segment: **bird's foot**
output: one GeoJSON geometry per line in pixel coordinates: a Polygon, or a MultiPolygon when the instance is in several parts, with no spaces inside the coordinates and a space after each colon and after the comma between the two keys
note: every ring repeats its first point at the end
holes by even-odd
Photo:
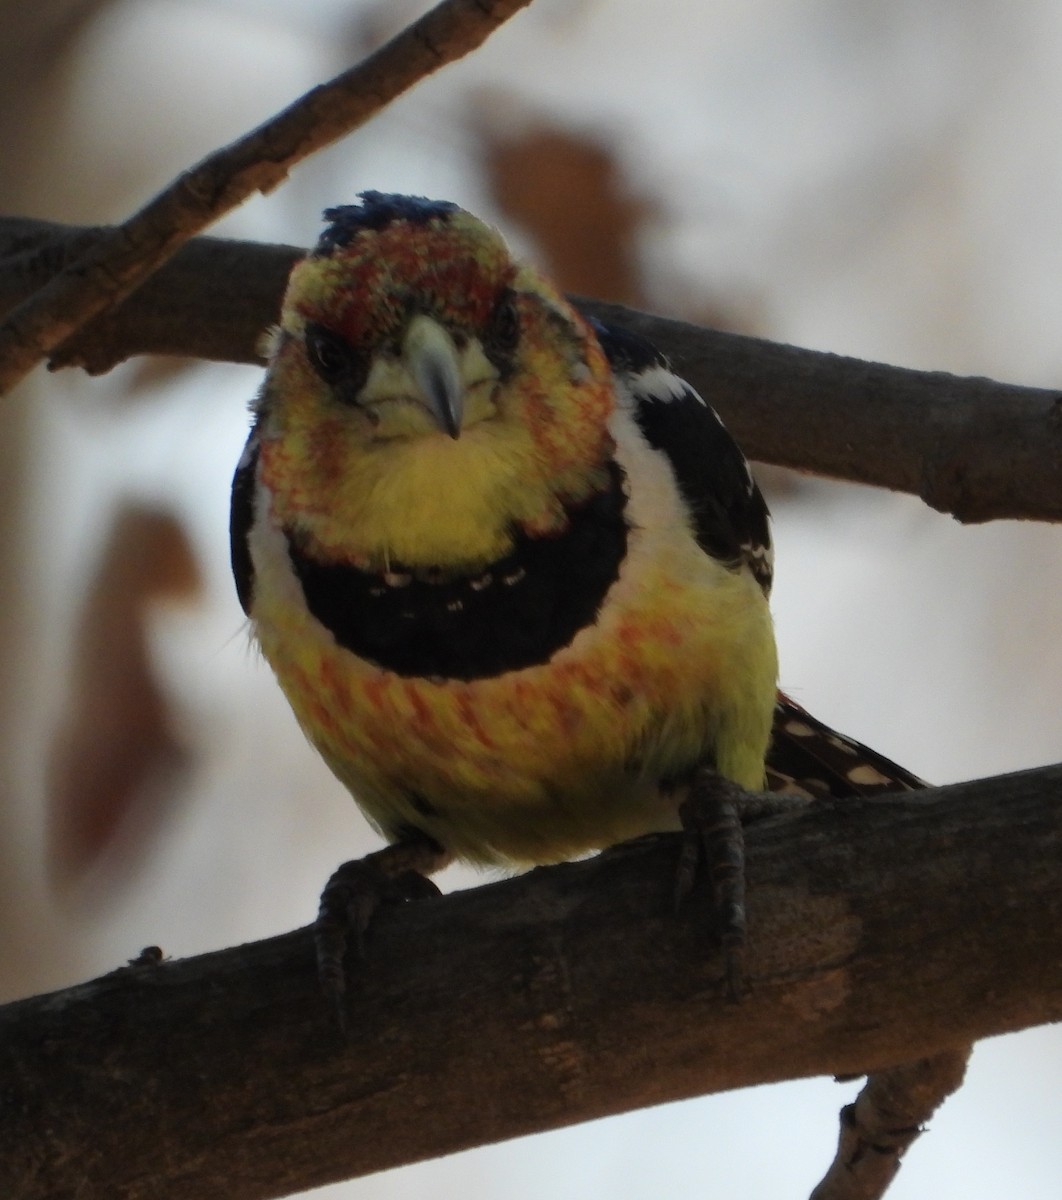
{"type": "Polygon", "coordinates": [[[365,958],[365,934],[375,914],[381,906],[439,894],[438,889],[427,876],[447,864],[449,856],[434,840],[418,833],[361,858],[343,863],[331,876],[322,893],[314,930],[318,974],[325,997],[334,1009],[342,1032],[347,1033],[345,957],[352,938],[359,959],[365,958]]]}
{"type": "Polygon", "coordinates": [[[739,1001],[745,993],[744,961],[746,938],[744,824],[807,804],[805,798],[749,792],[710,769],[700,767],[694,775],[686,798],[678,808],[684,834],[674,886],[674,902],[677,910],[690,893],[702,868],[710,881],[724,958],[727,992],[730,1000],[739,1001]]]}

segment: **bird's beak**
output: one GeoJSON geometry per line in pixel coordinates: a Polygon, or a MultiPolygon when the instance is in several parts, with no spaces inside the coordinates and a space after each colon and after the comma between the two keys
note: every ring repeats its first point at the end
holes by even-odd
{"type": "Polygon", "coordinates": [[[464,405],[464,390],[458,352],[452,337],[438,322],[425,315],[417,315],[410,322],[403,341],[402,354],[408,369],[440,426],[454,439],[460,437],[464,405]]]}

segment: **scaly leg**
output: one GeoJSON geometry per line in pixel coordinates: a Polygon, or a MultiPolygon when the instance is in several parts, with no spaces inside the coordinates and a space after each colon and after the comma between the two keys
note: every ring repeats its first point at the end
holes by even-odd
{"type": "Polygon", "coordinates": [[[452,856],[432,839],[418,830],[412,830],[397,841],[381,850],[342,864],[333,874],[323,890],[315,926],[315,937],[318,971],[323,992],[336,1011],[341,1030],[346,1034],[347,1024],[345,1001],[346,983],[345,958],[352,933],[359,958],[365,957],[365,933],[379,906],[438,894],[438,888],[426,877],[447,866],[452,856]]]}
{"type": "Polygon", "coordinates": [[[738,1002],[745,991],[744,958],[746,938],[744,824],[768,816],[807,806],[811,799],[796,795],[755,793],[747,791],[708,768],[702,767],[694,773],[687,796],[678,808],[684,836],[675,878],[674,899],[676,910],[689,894],[703,865],[711,885],[724,959],[728,996],[738,1002]]]}

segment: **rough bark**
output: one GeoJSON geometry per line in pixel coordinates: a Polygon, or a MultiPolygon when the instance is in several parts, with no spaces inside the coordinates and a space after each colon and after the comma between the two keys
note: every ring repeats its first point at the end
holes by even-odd
{"type": "Polygon", "coordinates": [[[317,988],[309,931],[188,960],[126,968],[88,984],[0,1009],[0,1193],[26,1200],[203,1200],[258,1200],[468,1147],[674,1099],[784,1078],[876,1071],[1062,1016],[1062,766],[898,797],[820,806],[748,830],[748,994],[741,1004],[728,1003],[702,888],[677,917],[669,910],[678,839],[664,834],[582,862],[407,906],[379,918],[350,1001],[351,1042],[344,1046],[317,988]]]}
{"type": "Polygon", "coordinates": [[[924,1058],[871,1074],[856,1100],[841,1110],[839,1143],[836,1156],[822,1181],[813,1191],[809,1200],[877,1200],[889,1187],[899,1169],[903,1155],[925,1131],[925,1126],[941,1103],[961,1086],[973,1047],[953,1047],[924,1058]]]}

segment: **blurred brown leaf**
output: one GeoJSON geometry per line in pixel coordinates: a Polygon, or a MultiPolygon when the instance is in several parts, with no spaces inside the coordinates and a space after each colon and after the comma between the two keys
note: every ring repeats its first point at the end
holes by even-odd
{"type": "Polygon", "coordinates": [[[191,546],[178,519],[172,513],[129,503],[117,511],[96,572],[87,588],[76,631],[68,701],[52,746],[49,774],[50,856],[56,881],[71,884],[111,850],[111,868],[132,859],[141,839],[133,835],[119,850],[114,848],[119,831],[150,828],[169,796],[186,759],[150,656],[148,637],[150,610],[159,600],[188,600],[197,597],[202,584],[191,546]]]}
{"type": "Polygon", "coordinates": [[[638,259],[638,236],[641,225],[654,214],[653,204],[636,198],[628,187],[612,149],[603,141],[549,122],[545,117],[523,118],[506,96],[482,92],[477,101],[475,123],[483,141],[486,179],[500,208],[532,234],[539,248],[536,257],[563,290],[600,297],[632,305],[645,304],[638,259]]]}
{"type": "MultiPolygon", "coordinates": [[[[589,136],[552,124],[543,116],[529,118],[516,100],[503,94],[482,93],[475,123],[483,140],[486,179],[499,206],[535,238],[538,259],[563,290],[637,306],[650,306],[696,323],[746,333],[759,332],[761,314],[754,312],[747,299],[688,302],[688,286],[674,288],[675,304],[661,304],[659,296],[649,297],[640,262],[639,238],[646,222],[659,216],[655,203],[634,198],[624,180],[621,162],[610,146],[589,136]]],[[[776,501],[802,490],[801,477],[784,468],[756,466],[757,477],[776,501]]]]}

